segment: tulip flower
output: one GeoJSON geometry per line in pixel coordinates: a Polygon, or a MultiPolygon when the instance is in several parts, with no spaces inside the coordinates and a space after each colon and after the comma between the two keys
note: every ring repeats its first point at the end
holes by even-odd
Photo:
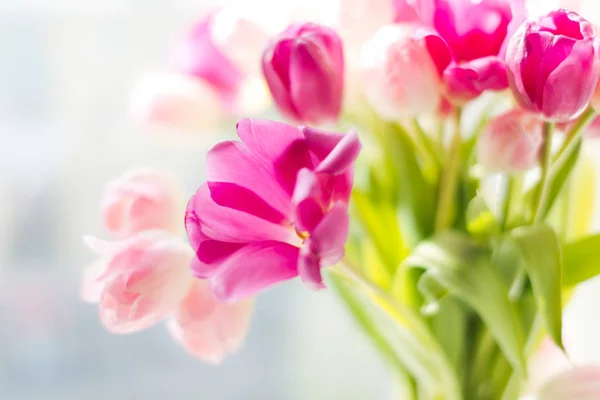
{"type": "Polygon", "coordinates": [[[104,225],[110,232],[123,236],[127,236],[147,230],[154,230],[175,231],[180,223],[178,218],[180,197],[178,187],[169,176],[149,169],[139,169],[128,172],[106,186],[101,206],[104,225]]]}
{"type": "Polygon", "coordinates": [[[344,80],[344,59],[341,39],[332,29],[311,23],[293,24],[270,43],[263,55],[262,69],[275,103],[280,111],[288,118],[297,122],[316,124],[332,122],[338,118],[341,110],[344,80]]]}
{"type": "Polygon", "coordinates": [[[231,141],[218,144],[209,153],[207,159],[207,183],[203,184],[189,202],[185,219],[187,235],[197,256],[192,263],[192,272],[196,277],[208,279],[215,294],[220,300],[235,301],[250,296],[278,282],[300,276],[307,285],[314,289],[323,288],[321,268],[335,264],[343,257],[348,233],[348,204],[353,182],[353,165],[361,147],[355,132],[336,134],[308,128],[297,128],[277,122],[245,119],[239,122],[237,128],[241,142],[231,141]]]}
{"type": "Polygon", "coordinates": [[[248,300],[231,304],[222,303],[216,299],[207,282],[196,280],[192,287],[179,304],[176,309],[168,325],[170,332],[175,339],[179,343],[194,356],[206,362],[216,364],[221,362],[227,355],[236,352],[243,342],[249,329],[253,306],[253,301],[248,300]]]}
{"type": "Polygon", "coordinates": [[[599,51],[600,41],[596,36],[593,25],[575,13],[564,10],[556,10],[533,21],[524,22],[509,43],[506,57],[508,66],[510,87],[519,105],[527,110],[537,113],[549,121],[564,122],[578,117],[588,106],[600,78],[600,70],[599,51]]]}
{"type": "Polygon", "coordinates": [[[85,271],[82,296],[85,300],[99,303],[100,319],[107,329],[114,333],[129,333],[142,330],[160,321],[176,307],[193,283],[187,267],[193,257],[193,253],[188,245],[182,240],[171,236],[167,232],[147,231],[136,235],[118,243],[110,243],[89,237],[85,239],[88,244],[101,258],[85,271]]]}
{"type": "Polygon", "coordinates": [[[363,73],[363,89],[366,97],[370,104],[379,115],[388,120],[399,119],[403,116],[415,116],[425,113],[432,113],[438,110],[442,97],[442,86],[440,73],[450,61],[450,55],[446,51],[445,64],[440,69],[432,58],[428,45],[434,40],[439,40],[438,47],[442,49],[446,48],[439,37],[434,35],[424,35],[414,29],[414,26],[405,24],[383,26],[369,43],[365,44],[361,57],[363,73]]]}
{"type": "Polygon", "coordinates": [[[131,110],[132,116],[136,123],[146,128],[164,128],[188,133],[207,132],[215,130],[223,113],[217,93],[207,84],[202,81],[181,74],[167,73],[150,73],[141,77],[132,89],[131,100],[131,110]]]}
{"type": "MultiPolygon", "coordinates": [[[[219,97],[225,111],[236,114],[251,111],[259,111],[267,105],[260,77],[260,58],[269,36],[263,23],[236,8],[223,8],[206,16],[191,27],[175,48],[173,60],[173,67],[176,72],[196,79],[210,86],[219,97]],[[250,96],[254,97],[254,104],[248,104],[247,100],[250,96]],[[248,110],[249,105],[252,109],[248,110]]],[[[200,108],[197,113],[204,114],[200,108]]]]}
{"type": "Polygon", "coordinates": [[[491,171],[514,173],[524,171],[535,166],[539,158],[540,151],[543,141],[542,122],[533,115],[520,110],[512,110],[512,111],[491,119],[479,139],[477,150],[477,158],[481,164],[491,171]]]}

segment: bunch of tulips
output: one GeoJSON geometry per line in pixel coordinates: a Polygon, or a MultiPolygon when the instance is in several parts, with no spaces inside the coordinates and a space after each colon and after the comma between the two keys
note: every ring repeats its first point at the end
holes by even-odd
{"type": "Polygon", "coordinates": [[[133,117],[148,130],[158,128],[181,134],[205,133],[219,126],[235,126],[239,139],[217,143],[206,155],[206,179],[191,197],[183,195],[174,178],[148,167],[132,171],[107,185],[101,204],[103,223],[114,240],[84,239],[100,259],[84,271],[83,299],[99,304],[101,322],[113,333],[132,333],[166,321],[174,339],[200,360],[216,363],[239,348],[249,328],[253,299],[267,288],[298,278],[310,289],[335,292],[394,372],[399,400],[517,400],[600,399],[600,366],[569,365],[563,373],[534,380],[530,366],[536,354],[550,347],[567,357],[573,344],[563,337],[563,311],[577,285],[600,274],[600,235],[591,233],[595,178],[586,144],[600,133],[600,37],[588,2],[571,1],[554,10],[532,0],[340,0],[333,19],[315,15],[315,23],[270,15],[267,21],[240,10],[221,8],[209,13],[183,33],[163,71],[150,73],[137,83],[132,98],[133,117]],[[272,113],[271,103],[280,112],[280,121],[272,113]]]}

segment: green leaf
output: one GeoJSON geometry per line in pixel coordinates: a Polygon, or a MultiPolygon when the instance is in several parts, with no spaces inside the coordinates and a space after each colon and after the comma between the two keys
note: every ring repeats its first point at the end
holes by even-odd
{"type": "Polygon", "coordinates": [[[389,134],[387,148],[395,167],[395,173],[397,181],[400,186],[398,196],[398,221],[409,248],[410,248],[433,232],[436,197],[435,190],[432,184],[427,181],[417,157],[417,153],[407,132],[396,126],[389,134]]]}
{"type": "Polygon", "coordinates": [[[356,187],[352,193],[351,211],[356,220],[365,231],[367,235],[371,238],[381,257],[385,262],[391,273],[393,273],[400,261],[406,253],[402,239],[397,225],[395,211],[391,205],[383,203],[377,204],[373,204],[368,194],[356,187]]]}
{"type": "Polygon", "coordinates": [[[564,262],[563,275],[563,288],[570,288],[578,284],[594,277],[600,274],[600,234],[596,234],[567,244],[563,246],[563,258],[564,262]]]}
{"type": "MultiPolygon", "coordinates": [[[[384,292],[377,291],[379,289],[366,290],[361,286],[349,283],[344,275],[341,282],[346,291],[342,298],[352,307],[353,314],[357,312],[362,322],[369,324],[369,334],[373,339],[387,344],[383,347],[388,354],[388,358],[392,353],[395,360],[399,360],[405,370],[416,379],[423,391],[424,398],[439,400],[461,400],[460,388],[454,371],[446,357],[445,353],[422,320],[409,309],[404,307],[384,292]],[[374,326],[377,332],[371,333],[374,326]]],[[[364,277],[358,277],[361,281],[366,282],[364,277]]]]}
{"type": "MultiPolygon", "coordinates": [[[[563,165],[558,170],[552,170],[549,178],[550,180],[550,193],[546,208],[543,212],[543,216],[546,217],[560,194],[571,173],[577,162],[581,149],[581,140],[576,148],[563,165]]],[[[535,186],[527,192],[526,201],[531,204],[537,187],[535,186]]]]}
{"type": "Polygon", "coordinates": [[[562,347],[562,259],[560,242],[555,232],[550,226],[543,224],[515,228],[510,235],[519,249],[524,262],[524,266],[532,286],[537,305],[549,334],[558,346],[562,347]]]}
{"type": "Polygon", "coordinates": [[[467,230],[471,235],[478,236],[488,236],[497,234],[501,231],[500,226],[495,216],[481,195],[478,194],[467,206],[466,215],[466,226],[467,230]]]}
{"type": "Polygon", "coordinates": [[[430,240],[421,243],[405,261],[406,266],[425,269],[452,293],[470,306],[480,317],[488,327],[512,366],[524,375],[526,368],[523,353],[524,335],[520,320],[513,305],[508,299],[508,288],[493,266],[489,252],[476,244],[467,236],[456,232],[448,231],[439,234],[430,240]]]}
{"type": "Polygon", "coordinates": [[[578,164],[572,176],[569,188],[568,214],[567,219],[567,238],[572,239],[577,239],[589,233],[593,219],[593,214],[596,208],[596,195],[595,191],[596,187],[596,164],[591,156],[584,151],[581,156],[578,164]]]}

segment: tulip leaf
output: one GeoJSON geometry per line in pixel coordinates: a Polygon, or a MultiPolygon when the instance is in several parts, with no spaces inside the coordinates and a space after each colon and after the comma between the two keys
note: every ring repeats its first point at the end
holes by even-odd
{"type": "Polygon", "coordinates": [[[356,220],[372,240],[381,257],[384,261],[390,272],[394,272],[398,264],[403,257],[405,252],[403,242],[396,221],[395,211],[391,205],[385,203],[373,204],[368,194],[355,187],[352,193],[352,199],[351,208],[356,220]]]}
{"type": "Polygon", "coordinates": [[[417,153],[409,135],[406,131],[398,127],[394,127],[393,131],[389,132],[388,150],[395,167],[396,180],[400,186],[398,196],[398,222],[410,248],[431,234],[433,230],[436,198],[434,186],[426,178],[417,157],[417,153]]]}
{"type": "Polygon", "coordinates": [[[524,262],[523,265],[531,283],[537,306],[543,320],[548,333],[558,346],[562,347],[562,266],[561,245],[555,232],[550,226],[543,224],[515,228],[509,235],[518,248],[524,262]]]}
{"type": "Polygon", "coordinates": [[[343,291],[340,295],[356,318],[376,341],[379,348],[384,351],[388,359],[392,359],[398,370],[405,370],[416,379],[423,392],[423,398],[457,400],[462,398],[455,372],[449,362],[443,350],[424,322],[410,310],[394,300],[383,292],[369,292],[349,281],[343,274],[335,280],[335,287],[343,291]],[[376,337],[370,334],[376,330],[376,337]]]}
{"type": "Polygon", "coordinates": [[[563,273],[563,288],[570,288],[576,285],[594,277],[600,274],[600,234],[596,234],[573,242],[568,243],[563,246],[563,258],[564,262],[563,273]]]}
{"type": "Polygon", "coordinates": [[[525,375],[525,362],[523,354],[524,342],[524,335],[521,321],[513,305],[509,300],[507,286],[492,264],[491,257],[488,250],[479,246],[469,237],[458,232],[446,231],[435,236],[430,240],[422,242],[405,261],[404,267],[423,268],[452,294],[466,303],[475,311],[486,324],[513,368],[525,375]]]}

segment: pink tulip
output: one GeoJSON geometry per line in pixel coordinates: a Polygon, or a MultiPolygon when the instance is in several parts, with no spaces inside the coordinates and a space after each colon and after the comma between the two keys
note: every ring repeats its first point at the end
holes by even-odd
{"type": "Polygon", "coordinates": [[[246,84],[249,79],[252,83],[260,74],[260,58],[269,36],[264,25],[241,10],[230,8],[223,8],[210,14],[193,25],[176,47],[173,62],[175,70],[180,73],[193,77],[209,85],[219,95],[226,110],[233,113],[244,112],[240,107],[240,97],[249,96],[243,91],[256,86],[246,84]]]}
{"type": "Polygon", "coordinates": [[[317,124],[335,121],[340,115],[344,81],[344,61],[341,38],[331,29],[311,23],[293,24],[268,45],[263,56],[262,64],[263,72],[275,102],[280,111],[291,120],[298,122],[317,124]]]}
{"type": "Polygon", "coordinates": [[[191,289],[183,299],[177,308],[173,317],[169,322],[169,329],[174,338],[193,355],[204,361],[216,364],[222,362],[227,355],[237,351],[246,337],[250,324],[253,302],[248,300],[231,304],[222,303],[217,300],[206,282],[198,280],[193,285],[191,289]]]}
{"type": "Polygon", "coordinates": [[[479,140],[477,149],[478,161],[490,171],[505,172],[518,172],[526,170],[535,166],[538,160],[543,139],[542,122],[533,115],[520,110],[513,110],[489,121],[479,140]]]}
{"type": "Polygon", "coordinates": [[[557,10],[535,20],[524,22],[510,41],[506,55],[509,74],[509,83],[517,102],[525,109],[539,114],[549,121],[564,122],[578,117],[589,104],[600,77],[599,45],[600,41],[596,36],[594,26],[572,11],[557,10]]]}
{"type": "MultiPolygon", "coordinates": [[[[450,54],[446,51],[445,60],[440,68],[433,60],[429,48],[447,50],[443,42],[438,36],[424,33],[416,30],[414,26],[405,24],[383,26],[369,43],[364,46],[362,55],[363,81],[363,89],[366,97],[373,109],[384,118],[390,120],[399,119],[403,116],[414,116],[425,113],[433,113],[438,110],[442,99],[442,86],[440,72],[450,63],[450,54]],[[435,47],[434,40],[439,41],[435,47]]],[[[443,58],[437,57],[438,61],[443,58]]]]}
{"type": "Polygon", "coordinates": [[[241,142],[234,141],[219,143],[208,153],[207,166],[208,183],[201,186],[189,202],[185,220],[188,236],[196,255],[191,267],[196,277],[208,279],[217,298],[229,301],[235,301],[252,295],[276,283],[298,276],[311,288],[323,288],[321,268],[335,264],[343,257],[349,222],[347,209],[353,181],[353,164],[361,148],[356,133],[336,134],[304,127],[298,128],[272,121],[244,119],[238,123],[237,129],[241,142]]]}
{"type": "Polygon", "coordinates": [[[151,73],[141,77],[132,90],[131,109],[134,120],[145,128],[150,127],[166,128],[188,133],[209,132],[215,129],[223,115],[219,97],[214,89],[202,81],[182,74],[166,73],[151,73]]]}
{"type": "Polygon", "coordinates": [[[116,180],[108,184],[105,189],[101,207],[105,226],[108,230],[121,236],[125,236],[151,229],[170,231],[175,231],[180,224],[179,215],[179,192],[177,186],[168,175],[147,169],[141,169],[128,172],[116,180]]]}
{"type": "Polygon", "coordinates": [[[508,85],[504,54],[508,39],[525,17],[525,6],[523,0],[488,0],[484,1],[462,0],[395,0],[396,21],[415,21],[415,14],[421,23],[435,30],[447,47],[446,51],[429,52],[437,66],[444,65],[443,78],[447,98],[455,104],[462,104],[477,97],[486,90],[496,91],[506,89],[508,85]],[[447,51],[451,54],[452,64],[445,60],[447,51]]]}
{"type": "Polygon", "coordinates": [[[175,308],[190,288],[194,281],[189,273],[188,266],[193,257],[193,253],[188,245],[182,240],[160,231],[139,233],[121,242],[109,243],[93,238],[86,238],[88,244],[102,258],[85,271],[82,296],[87,301],[99,303],[101,321],[110,332],[117,333],[129,333],[142,330],[160,321],[175,308]]]}
{"type": "Polygon", "coordinates": [[[535,398],[535,400],[595,400],[600,399],[600,366],[594,366],[578,367],[556,376],[543,386],[535,398]]]}

